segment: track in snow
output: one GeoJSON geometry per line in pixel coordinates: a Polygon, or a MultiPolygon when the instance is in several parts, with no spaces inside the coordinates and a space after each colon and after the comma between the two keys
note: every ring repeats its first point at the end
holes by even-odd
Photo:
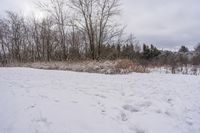
{"type": "Polygon", "coordinates": [[[164,74],[140,74],[134,73],[126,75],[113,75],[91,74],[74,72],[62,71],[41,70],[25,68],[0,68],[0,133],[200,133],[200,76],[191,76],[164,74]]]}

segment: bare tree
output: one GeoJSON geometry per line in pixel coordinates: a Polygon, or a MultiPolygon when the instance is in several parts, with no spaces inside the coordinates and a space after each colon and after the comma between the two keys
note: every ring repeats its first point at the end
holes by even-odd
{"type": "Polygon", "coordinates": [[[18,59],[16,60],[22,62],[22,51],[21,51],[23,48],[23,28],[24,18],[19,16],[19,15],[13,12],[9,12],[9,11],[7,12],[8,18],[6,20],[9,27],[9,37],[10,41],[9,39],[11,45],[12,57],[14,59],[18,59]]]}
{"type": "Polygon", "coordinates": [[[31,23],[32,21],[31,32],[31,33],[33,41],[32,51],[33,57],[34,62],[37,58],[38,61],[41,57],[41,43],[40,38],[41,28],[40,23],[35,19],[37,18],[32,18],[31,23]]]}
{"type": "MultiPolygon", "coordinates": [[[[107,34],[110,29],[112,33],[113,32],[115,31],[113,30],[112,26],[114,22],[112,22],[114,16],[115,16],[119,15],[120,11],[119,9],[120,3],[120,1],[118,0],[103,0],[101,1],[97,1],[100,8],[100,9],[97,14],[99,14],[99,15],[98,19],[99,17],[98,24],[99,22],[98,26],[99,25],[98,36],[97,40],[98,44],[98,57],[100,57],[101,53],[101,47],[106,39],[107,37],[111,37],[111,38],[114,36],[110,36],[107,34]]],[[[115,26],[117,25],[115,24],[114,24],[115,26]]]]}
{"type": "Polygon", "coordinates": [[[6,29],[6,25],[3,20],[0,20],[0,38],[1,50],[0,48],[1,60],[3,61],[1,61],[3,65],[6,64],[7,60],[6,51],[6,40],[7,42],[6,35],[7,37],[6,29]],[[3,52],[3,56],[2,54],[3,52]]]}
{"type": "MultiPolygon", "coordinates": [[[[90,54],[92,58],[92,59],[96,59],[96,57],[100,57],[101,51],[101,47],[105,41],[110,39],[115,34],[111,34],[111,32],[115,31],[113,29],[113,25],[114,23],[112,21],[114,17],[120,13],[119,7],[120,3],[119,4],[120,0],[100,0],[102,1],[94,0],[70,0],[71,5],[69,6],[76,11],[79,16],[80,19],[77,19],[77,25],[82,28],[79,28],[86,32],[90,48],[90,54]]],[[[116,24],[115,27],[116,29],[116,24]]]]}
{"type": "Polygon", "coordinates": [[[59,42],[61,45],[63,57],[61,58],[65,60],[67,58],[68,46],[65,45],[67,45],[66,40],[66,36],[67,32],[66,34],[67,18],[68,18],[67,15],[66,0],[50,0],[46,2],[39,2],[37,5],[42,9],[48,13],[49,13],[51,17],[52,17],[55,22],[56,26],[57,26],[60,38],[59,39],[60,42],[59,42]]]}

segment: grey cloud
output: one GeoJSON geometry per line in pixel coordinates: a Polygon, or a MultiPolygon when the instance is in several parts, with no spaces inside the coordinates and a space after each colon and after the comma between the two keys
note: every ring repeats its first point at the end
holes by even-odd
{"type": "MultiPolygon", "coordinates": [[[[186,45],[191,48],[198,42],[200,42],[200,10],[199,6],[200,4],[200,0],[122,0],[122,8],[123,12],[122,15],[122,19],[123,23],[127,25],[127,32],[132,33],[142,42],[155,44],[159,47],[165,48],[169,48],[173,49],[178,47],[181,45],[186,45]]],[[[22,10],[23,14],[27,14],[31,12],[36,10],[33,2],[36,0],[0,0],[0,15],[5,10],[22,10]]]]}
{"type": "Polygon", "coordinates": [[[200,29],[200,8],[199,10],[200,0],[125,0],[123,4],[124,4],[124,11],[123,18],[125,22],[128,26],[127,31],[132,32],[136,35],[141,42],[153,43],[160,47],[167,48],[175,48],[181,45],[186,45],[191,48],[198,42],[200,41],[200,31],[197,30],[200,29]]]}
{"type": "Polygon", "coordinates": [[[36,10],[37,10],[35,4],[33,3],[37,0],[0,0],[0,13],[2,14],[6,13],[4,12],[8,10],[11,11],[16,11],[24,15],[29,15],[36,10]]]}

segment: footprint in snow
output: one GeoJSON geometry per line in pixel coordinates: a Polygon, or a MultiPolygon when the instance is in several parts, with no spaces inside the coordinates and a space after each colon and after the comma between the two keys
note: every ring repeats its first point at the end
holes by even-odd
{"type": "Polygon", "coordinates": [[[35,108],[36,104],[34,104],[32,105],[27,107],[27,110],[35,108]]]}
{"type": "Polygon", "coordinates": [[[43,99],[49,99],[49,97],[44,95],[40,95],[39,93],[39,97],[43,99]]]}
{"type": "Polygon", "coordinates": [[[128,120],[127,115],[123,112],[121,112],[120,116],[121,114],[121,120],[123,121],[127,121],[128,120]]]}
{"type": "Polygon", "coordinates": [[[77,101],[71,101],[71,103],[73,103],[77,104],[79,102],[77,101]]]}
{"type": "Polygon", "coordinates": [[[186,123],[191,126],[193,125],[193,121],[192,118],[188,117],[187,116],[186,123]]]}
{"type": "Polygon", "coordinates": [[[146,131],[142,129],[137,126],[132,126],[128,128],[130,129],[129,130],[133,131],[135,133],[145,133],[146,131]]]}
{"type": "Polygon", "coordinates": [[[125,93],[123,92],[121,92],[121,96],[125,96],[125,93]]]}
{"type": "Polygon", "coordinates": [[[132,112],[138,112],[141,111],[137,108],[131,105],[124,105],[122,108],[127,111],[132,112]]]}
{"type": "Polygon", "coordinates": [[[135,132],[138,133],[145,133],[145,131],[141,129],[137,128],[135,128],[135,132]]]}
{"type": "Polygon", "coordinates": [[[105,96],[100,94],[96,94],[95,96],[105,99],[107,97],[105,96]]]}
{"type": "Polygon", "coordinates": [[[186,123],[190,126],[194,125],[192,124],[194,123],[190,121],[186,121],[186,123]]]}
{"type": "Polygon", "coordinates": [[[56,99],[53,101],[57,103],[60,101],[56,99]]]}
{"type": "Polygon", "coordinates": [[[167,103],[171,105],[169,106],[174,106],[173,101],[172,99],[167,99],[167,103]]]}
{"type": "Polygon", "coordinates": [[[47,118],[43,117],[38,118],[40,119],[32,120],[32,122],[39,124],[45,125],[47,127],[51,127],[49,126],[53,123],[49,121],[48,122],[47,118]]]}

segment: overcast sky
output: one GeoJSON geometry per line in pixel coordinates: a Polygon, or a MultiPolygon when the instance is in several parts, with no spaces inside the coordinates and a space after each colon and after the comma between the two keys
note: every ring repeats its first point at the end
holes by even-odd
{"type": "MultiPolygon", "coordinates": [[[[122,0],[122,16],[124,24],[128,26],[126,30],[128,33],[133,33],[136,37],[142,43],[151,43],[155,45],[160,48],[173,49],[177,49],[181,45],[185,45],[192,49],[200,40],[200,0],[122,0]]],[[[0,14],[3,15],[4,10],[14,10],[21,11],[24,15],[31,14],[32,11],[35,11],[35,6],[33,3],[34,0],[0,0],[0,14]]]]}

